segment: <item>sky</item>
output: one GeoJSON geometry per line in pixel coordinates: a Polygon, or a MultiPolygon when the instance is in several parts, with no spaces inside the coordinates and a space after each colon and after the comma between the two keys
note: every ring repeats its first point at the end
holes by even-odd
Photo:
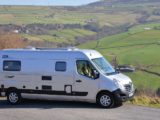
{"type": "Polygon", "coordinates": [[[92,2],[99,1],[97,0],[0,0],[0,5],[47,5],[62,6],[75,6],[87,4],[92,2]]]}

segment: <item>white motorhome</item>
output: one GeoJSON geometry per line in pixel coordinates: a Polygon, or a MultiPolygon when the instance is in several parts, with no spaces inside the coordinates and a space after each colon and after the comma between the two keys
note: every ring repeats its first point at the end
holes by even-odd
{"type": "Polygon", "coordinates": [[[20,102],[22,98],[33,99],[59,100],[80,101],[84,101],[88,102],[97,103],[102,107],[106,108],[111,107],[117,103],[125,101],[133,97],[135,90],[132,83],[131,79],[125,75],[121,73],[117,72],[113,68],[109,63],[101,54],[94,50],[83,50],[74,48],[58,49],[46,49],[35,48],[31,49],[8,49],[0,51],[0,96],[7,96],[8,102],[12,104],[16,104],[20,102]]]}

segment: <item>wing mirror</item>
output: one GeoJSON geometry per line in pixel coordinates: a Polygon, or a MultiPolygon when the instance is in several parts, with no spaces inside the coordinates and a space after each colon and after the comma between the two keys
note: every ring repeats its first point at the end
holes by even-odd
{"type": "Polygon", "coordinates": [[[96,70],[94,70],[94,79],[98,79],[100,75],[98,71],[96,70]]]}

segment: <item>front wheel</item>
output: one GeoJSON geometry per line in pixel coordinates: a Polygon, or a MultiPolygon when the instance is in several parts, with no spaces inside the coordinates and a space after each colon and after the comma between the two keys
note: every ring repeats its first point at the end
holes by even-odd
{"type": "Polygon", "coordinates": [[[7,100],[10,104],[15,105],[13,104],[18,104],[21,100],[21,96],[19,92],[15,90],[11,90],[13,91],[9,91],[7,94],[7,100]]]}
{"type": "Polygon", "coordinates": [[[99,94],[97,98],[97,103],[101,106],[99,107],[106,108],[110,108],[114,106],[114,98],[112,94],[107,92],[106,92],[99,94]]]}

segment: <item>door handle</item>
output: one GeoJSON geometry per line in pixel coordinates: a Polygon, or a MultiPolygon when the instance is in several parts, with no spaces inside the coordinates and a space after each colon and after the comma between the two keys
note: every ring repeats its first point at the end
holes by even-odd
{"type": "Polygon", "coordinates": [[[10,76],[4,76],[7,78],[14,78],[16,76],[12,75],[8,75],[10,76]]]}
{"type": "Polygon", "coordinates": [[[76,82],[81,83],[79,82],[83,82],[80,80],[76,80],[76,82]]]}

